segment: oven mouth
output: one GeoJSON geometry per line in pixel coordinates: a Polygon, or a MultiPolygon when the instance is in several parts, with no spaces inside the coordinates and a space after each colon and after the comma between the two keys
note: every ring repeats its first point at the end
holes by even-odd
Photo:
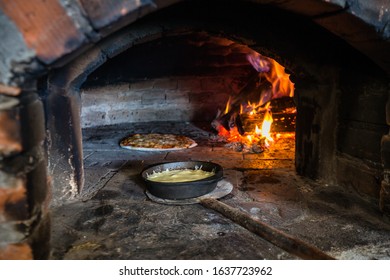
{"type": "Polygon", "coordinates": [[[2,26],[0,92],[0,228],[1,236],[0,257],[47,259],[54,248],[52,258],[152,258],[150,254],[161,257],[254,259],[295,258],[253,237],[239,227],[197,205],[172,207],[150,201],[140,174],[145,167],[156,163],[206,161],[219,164],[223,169],[223,177],[209,195],[224,191],[220,199],[260,220],[301,236],[337,257],[387,258],[389,224],[386,218],[390,211],[390,119],[388,47],[388,11],[377,5],[358,0],[359,5],[340,7],[338,0],[313,1],[309,6],[300,1],[293,5],[289,1],[122,1],[46,1],[44,5],[25,5],[23,1],[0,1],[2,26]],[[233,101],[255,75],[254,85],[264,90],[273,85],[264,74],[263,56],[278,62],[294,83],[294,96],[284,96],[260,105],[260,98],[239,99],[242,110],[233,101]],[[193,138],[198,145],[187,150],[155,151],[126,150],[119,147],[120,140],[128,134],[139,133],[175,133],[193,138]],[[271,135],[266,135],[263,130],[271,121],[268,115],[272,117],[271,135]],[[249,115],[251,106],[256,117],[249,115]]]}
{"type": "MultiPolygon", "coordinates": [[[[285,68],[272,59],[261,55],[244,44],[204,32],[191,32],[164,38],[143,44],[111,60],[89,76],[81,89],[81,120],[84,131],[89,135],[83,139],[95,139],[88,131],[94,130],[93,126],[123,130],[122,136],[146,133],[163,133],[184,134],[193,137],[203,145],[226,147],[236,152],[266,154],[273,143],[279,143],[279,147],[272,147],[273,158],[294,159],[296,107],[293,95],[293,84],[290,80],[285,68]],[[178,130],[174,125],[181,122],[194,124],[204,131],[191,131],[191,125],[187,129],[182,124],[178,130]],[[180,49],[180,59],[174,58],[180,49]],[[275,155],[277,150],[285,150],[279,155],[275,155]],[[146,60],[146,66],[137,66],[146,60]],[[259,68],[262,63],[264,69],[259,68]]],[[[120,142],[120,138],[116,138],[114,142],[120,142]]]]}
{"type": "MultiPolygon", "coordinates": [[[[100,67],[91,62],[79,78],[64,83],[71,86],[64,91],[47,95],[48,127],[51,135],[50,156],[54,159],[52,166],[70,165],[52,178],[64,177],[58,181],[71,181],[71,187],[65,190],[59,190],[60,194],[54,197],[73,197],[82,191],[84,181],[83,158],[79,157],[84,151],[87,155],[91,152],[89,140],[100,140],[102,150],[116,148],[120,139],[131,133],[166,133],[171,125],[180,122],[197,123],[204,128],[198,138],[205,143],[220,149],[222,141],[218,144],[210,128],[217,131],[218,137],[227,138],[214,124],[218,110],[228,116],[229,98],[237,96],[253,76],[258,77],[260,71],[248,61],[248,55],[263,56],[263,52],[282,64],[286,72],[291,72],[291,79],[298,89],[296,95],[272,99],[270,108],[293,109],[293,113],[275,118],[273,124],[277,133],[288,135],[280,147],[269,145],[263,137],[253,145],[246,145],[241,141],[228,140],[232,151],[259,155],[267,160],[279,160],[296,170],[298,174],[313,179],[321,179],[333,184],[343,179],[338,167],[359,169],[361,165],[347,156],[372,158],[364,162],[370,173],[379,167],[380,153],[366,153],[353,142],[351,136],[344,137],[346,131],[352,135],[362,120],[350,120],[355,110],[348,105],[355,97],[349,94],[341,94],[345,87],[337,82],[352,77],[347,73],[353,68],[344,61],[366,61],[368,69],[373,66],[333,37],[314,29],[311,34],[320,38],[319,44],[327,39],[341,51],[333,53],[335,59],[329,64],[326,57],[319,56],[317,51],[309,51],[304,44],[293,48],[278,49],[292,38],[288,36],[279,38],[283,43],[276,43],[271,51],[269,46],[257,47],[252,40],[259,40],[256,34],[250,37],[247,32],[230,34],[213,30],[201,31],[196,27],[178,31],[174,29],[160,30],[139,42],[111,48],[109,43],[105,43],[107,53],[116,53],[111,58],[99,59],[100,67]],[[67,114],[60,105],[68,96],[71,115],[67,114]],[[110,130],[124,129],[121,135],[115,132],[115,139],[104,133],[110,130]],[[66,158],[60,165],[54,162],[60,158],[66,158]],[[278,121],[287,118],[288,125],[278,121]],[[96,127],[96,136],[90,133],[96,127]],[[64,138],[68,143],[68,147],[63,145],[64,138]],[[343,79],[338,78],[339,73],[343,73],[343,79]],[[343,67],[347,67],[347,72],[342,72],[343,67]],[[72,123],[68,128],[63,123],[72,123]],[[142,124],[148,128],[142,131],[142,124]],[[65,116],[69,120],[60,120],[65,116]],[[295,51],[301,46],[300,52],[295,51]],[[166,122],[166,126],[160,124],[166,122]]],[[[237,131],[239,136],[245,134],[248,128],[253,131],[261,127],[261,123],[256,126],[249,122],[251,116],[232,115],[220,123],[222,128],[245,127],[245,131],[237,131]]],[[[376,124],[371,126],[372,120],[368,120],[369,125],[375,132],[376,144],[369,148],[374,150],[387,126],[376,124]]],[[[56,74],[48,80],[53,89],[62,88],[53,84],[63,83],[62,76],[56,74]]],[[[252,141],[256,133],[244,137],[245,141],[252,141]]],[[[269,110],[262,106],[263,121],[269,110]]],[[[377,192],[374,187],[363,192],[377,192]]],[[[126,30],[118,36],[126,38],[126,30]]],[[[118,37],[107,39],[118,42],[118,37]]],[[[191,129],[181,128],[179,132],[191,129]]],[[[257,104],[250,101],[245,104],[257,104]]],[[[264,82],[264,77],[257,82],[264,82]]]]}

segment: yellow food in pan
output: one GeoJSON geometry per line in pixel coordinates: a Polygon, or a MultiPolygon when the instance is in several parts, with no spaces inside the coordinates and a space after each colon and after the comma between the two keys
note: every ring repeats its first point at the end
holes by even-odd
{"type": "Polygon", "coordinates": [[[158,182],[174,183],[179,182],[186,182],[204,179],[212,176],[216,173],[212,172],[206,171],[199,169],[181,169],[179,170],[167,170],[160,172],[153,173],[147,176],[147,179],[151,181],[158,182]]]}

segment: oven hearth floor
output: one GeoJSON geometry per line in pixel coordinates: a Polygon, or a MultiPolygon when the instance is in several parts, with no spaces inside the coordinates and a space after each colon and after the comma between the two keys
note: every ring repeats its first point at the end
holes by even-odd
{"type": "Polygon", "coordinates": [[[143,184],[139,177],[140,171],[150,164],[167,161],[200,160],[216,162],[223,166],[225,179],[233,184],[233,191],[220,201],[251,215],[253,219],[261,221],[316,247],[337,259],[390,259],[390,224],[375,207],[355,195],[352,191],[307,180],[296,175],[294,171],[293,151],[285,147],[258,154],[246,154],[229,150],[219,143],[210,143],[211,133],[207,131],[207,124],[203,126],[186,123],[158,124],[145,126],[141,124],[123,125],[84,129],[85,189],[79,200],[53,207],[52,212],[52,259],[207,259],[299,259],[295,255],[288,253],[235,223],[215,211],[198,204],[179,206],[166,205],[153,202],[145,196],[143,184]],[[121,149],[118,145],[119,140],[128,134],[138,132],[148,132],[180,133],[191,137],[198,142],[198,146],[187,151],[163,152],[138,152],[121,149]]]}

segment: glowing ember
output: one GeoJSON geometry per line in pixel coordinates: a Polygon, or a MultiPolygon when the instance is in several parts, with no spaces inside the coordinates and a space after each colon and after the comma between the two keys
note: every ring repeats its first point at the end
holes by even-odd
{"type": "MultiPolygon", "coordinates": [[[[257,123],[254,131],[250,132],[246,132],[242,136],[238,131],[236,127],[231,128],[229,131],[222,127],[221,127],[219,131],[219,135],[226,138],[230,142],[240,142],[246,145],[261,144],[262,146],[269,147],[274,140],[271,135],[271,127],[273,120],[271,112],[267,109],[265,112],[263,121],[260,129],[257,123]]],[[[253,116],[258,114],[256,110],[253,110],[248,113],[249,116],[253,116]]],[[[267,104],[266,107],[270,107],[267,104]]]]}
{"type": "MultiPolygon", "coordinates": [[[[218,126],[218,135],[224,137],[229,143],[239,143],[253,150],[255,146],[258,153],[269,147],[275,142],[274,138],[278,140],[282,137],[282,133],[272,133],[272,127],[273,119],[271,111],[270,101],[277,98],[288,97],[293,97],[294,93],[294,84],[290,81],[289,76],[285,71],[285,68],[274,60],[263,56],[255,52],[253,52],[246,57],[251,64],[259,73],[259,80],[269,84],[269,86],[258,87],[259,100],[255,102],[249,100],[240,104],[238,114],[232,114],[231,110],[238,107],[231,106],[232,99],[230,96],[225,108],[224,114],[235,116],[234,118],[243,118],[255,124],[253,131],[249,131],[248,127],[244,127],[245,133],[239,133],[239,129],[234,125],[229,125],[229,130],[222,126],[218,126]]],[[[295,113],[295,107],[289,110],[295,113]]],[[[284,116],[279,120],[284,122],[284,116]]],[[[292,137],[289,133],[288,137],[292,137]]]]}

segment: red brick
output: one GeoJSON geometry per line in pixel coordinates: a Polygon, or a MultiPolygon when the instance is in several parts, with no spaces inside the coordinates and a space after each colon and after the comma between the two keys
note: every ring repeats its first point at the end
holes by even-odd
{"type": "Polygon", "coordinates": [[[20,123],[19,114],[18,110],[14,109],[0,110],[0,156],[8,156],[22,151],[22,141],[20,133],[21,129],[20,123]]]}
{"type": "MultiPolygon", "coordinates": [[[[44,117],[42,101],[34,99],[25,104],[19,104],[19,100],[15,105],[4,109],[0,107],[0,156],[6,157],[31,149],[37,145],[41,145],[45,138],[44,117]]],[[[8,99],[17,99],[10,97],[5,97],[8,99]]]]}
{"type": "Polygon", "coordinates": [[[23,243],[21,244],[9,244],[3,247],[0,247],[0,260],[32,260],[33,256],[32,251],[30,245],[23,243]]]}
{"type": "MultiPolygon", "coordinates": [[[[0,222],[16,222],[31,219],[32,215],[42,211],[46,212],[47,210],[49,184],[47,176],[47,164],[44,157],[39,151],[35,154],[28,155],[24,157],[20,156],[15,157],[17,164],[22,163],[16,168],[15,172],[22,175],[14,175],[1,171],[0,172],[0,222]],[[29,158],[35,158],[30,163],[29,158]]],[[[12,166],[15,162],[8,163],[12,166]]]]}
{"type": "Polygon", "coordinates": [[[67,14],[66,10],[61,6],[60,1],[33,0],[29,1],[21,0],[14,0],[12,1],[0,1],[0,7],[5,14],[15,23],[22,34],[28,47],[35,50],[38,58],[48,64],[80,47],[86,41],[86,37],[82,32],[78,30],[71,18],[67,14]]]}
{"type": "Polygon", "coordinates": [[[21,93],[21,89],[18,87],[8,86],[1,84],[0,85],[0,94],[10,95],[11,96],[17,96],[21,93]]]}
{"type": "Polygon", "coordinates": [[[13,221],[24,220],[29,218],[29,214],[27,194],[26,183],[23,179],[12,176],[0,171],[0,222],[9,221],[13,221]]]}
{"type": "Polygon", "coordinates": [[[99,0],[81,0],[82,5],[89,17],[91,21],[93,26],[97,29],[103,28],[117,21],[121,18],[129,15],[140,8],[144,4],[140,1],[128,0],[119,1],[115,0],[107,0],[103,1],[99,0]]]}

